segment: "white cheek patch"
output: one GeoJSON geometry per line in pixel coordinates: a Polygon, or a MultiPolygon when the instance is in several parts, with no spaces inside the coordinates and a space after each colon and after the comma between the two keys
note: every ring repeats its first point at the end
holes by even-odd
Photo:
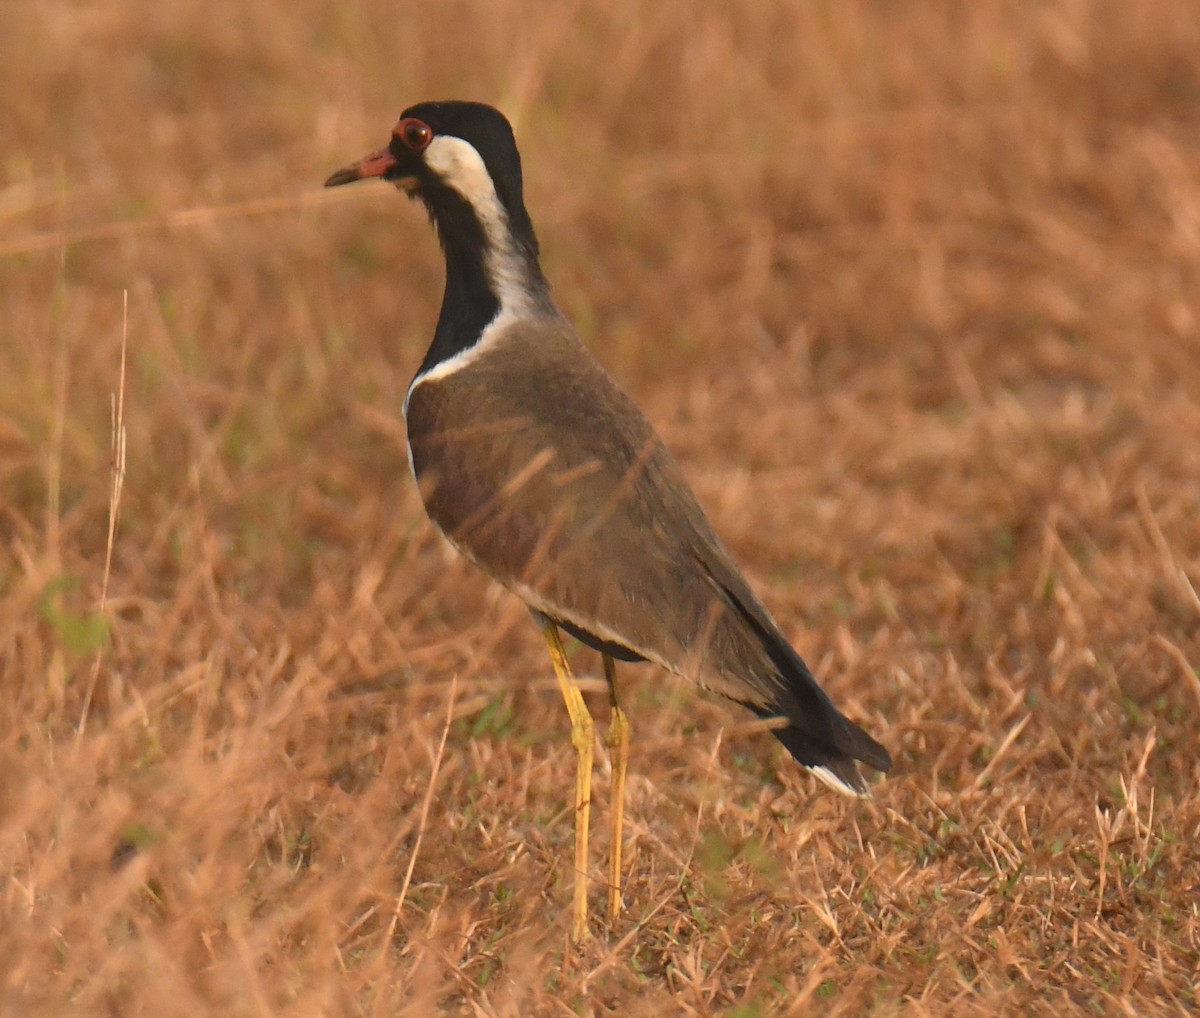
{"type": "Polygon", "coordinates": [[[485,266],[502,310],[517,316],[528,308],[528,269],[525,258],[515,249],[506,212],[482,157],[474,146],[462,139],[440,134],[424,150],[425,165],[436,174],[444,184],[457,192],[470,204],[484,231],[487,243],[485,266]]]}
{"type": "Polygon", "coordinates": [[[457,191],[479,212],[489,208],[503,217],[503,210],[496,193],[493,182],[477,149],[465,140],[447,135],[439,135],[434,138],[425,150],[424,159],[427,166],[436,173],[443,182],[457,191]]]}

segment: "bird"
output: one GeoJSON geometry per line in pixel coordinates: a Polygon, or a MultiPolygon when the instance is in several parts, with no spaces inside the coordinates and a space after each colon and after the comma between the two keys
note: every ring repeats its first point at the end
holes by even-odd
{"type": "Polygon", "coordinates": [[[554,302],[539,260],[539,244],[524,199],[522,164],[511,124],[497,108],[476,101],[421,102],[404,110],[385,147],[331,174],[327,188],[380,177],[425,205],[445,257],[445,286],[432,340],[404,398],[409,463],[429,518],[454,548],[526,603],[543,635],[568,712],[576,759],[574,871],[571,940],[588,937],[588,836],[595,727],[564,650],[562,633],[599,652],[609,693],[612,772],[608,912],[614,919],[621,910],[623,804],[631,728],[618,694],[616,662],[649,662],[743,705],[760,718],[773,719],[773,733],[795,760],[838,791],[857,796],[869,794],[856,760],[884,773],[893,767],[887,750],[837,709],[748,583],[705,515],[679,466],[639,408],[595,358],[554,302]]]}

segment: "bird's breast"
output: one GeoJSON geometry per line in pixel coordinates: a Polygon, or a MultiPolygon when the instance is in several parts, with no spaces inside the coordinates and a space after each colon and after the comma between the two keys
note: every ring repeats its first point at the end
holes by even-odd
{"type": "Polygon", "coordinates": [[[537,561],[553,554],[555,542],[564,529],[553,521],[569,511],[570,499],[551,504],[548,497],[548,477],[557,457],[553,446],[541,436],[535,420],[509,407],[465,373],[420,382],[410,393],[407,420],[410,462],[427,514],[452,543],[501,582],[526,579],[537,561]]]}

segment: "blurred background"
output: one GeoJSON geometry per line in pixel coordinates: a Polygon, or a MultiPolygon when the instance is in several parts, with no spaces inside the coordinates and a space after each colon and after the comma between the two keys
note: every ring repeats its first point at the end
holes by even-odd
{"type": "MultiPolygon", "coordinates": [[[[114,3],[9,0],[0,19],[0,644],[0,1010],[14,1014],[347,1014],[736,1013],[1053,1010],[1186,1011],[1197,1004],[1200,650],[1200,18],[1194,0],[897,3],[879,0],[456,2],[114,3]],[[431,334],[441,296],[442,261],[424,214],[383,185],[321,191],[327,173],[381,146],[404,106],[436,97],[490,101],[514,121],[553,293],[596,354],[646,408],[754,584],[840,705],[889,747],[898,766],[867,804],[822,795],[740,713],[646,669],[625,669],[634,711],[627,916],[578,957],[566,950],[571,756],[564,713],[525,609],[449,553],[424,518],[406,465],[400,402],[431,334]],[[117,392],[127,446],[120,497],[112,492],[117,392]]],[[[575,661],[604,717],[596,660],[580,651],[575,661]]]]}

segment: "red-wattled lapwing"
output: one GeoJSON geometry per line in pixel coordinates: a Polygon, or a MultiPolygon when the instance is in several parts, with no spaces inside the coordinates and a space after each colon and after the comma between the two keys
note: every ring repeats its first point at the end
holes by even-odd
{"type": "Polygon", "coordinates": [[[387,147],[331,175],[326,187],[378,176],[424,201],[445,251],[446,285],[434,338],[404,400],[410,461],[428,514],[454,547],[528,604],[541,627],[570,717],[572,741],[577,752],[574,939],[587,934],[587,846],[594,725],[563,651],[560,629],[601,653],[610,695],[613,789],[609,913],[620,909],[622,807],[630,727],[616,695],[615,661],[649,661],[737,701],[761,717],[779,719],[774,734],[798,761],[835,789],[858,796],[867,792],[855,760],[886,772],[892,761],[883,747],[838,712],[749,586],[703,514],[680,469],[638,408],[595,360],[552,301],[538,258],[538,244],[523,200],[521,163],[511,127],[499,111],[477,102],[430,102],[409,107],[394,128],[387,147]]]}

